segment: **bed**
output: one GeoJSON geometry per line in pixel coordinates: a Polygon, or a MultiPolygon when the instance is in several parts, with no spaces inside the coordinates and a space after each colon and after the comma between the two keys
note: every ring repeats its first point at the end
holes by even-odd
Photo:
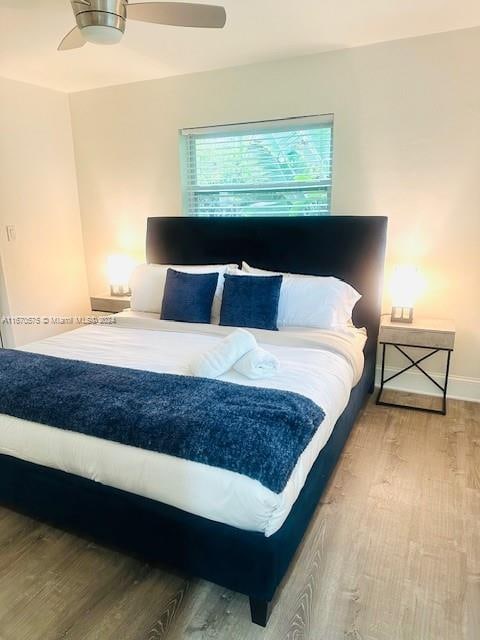
{"type": "MultiPolygon", "coordinates": [[[[356,418],[373,385],[380,310],[380,295],[385,245],[386,219],[381,217],[259,218],[149,218],[147,232],[147,262],[185,265],[247,262],[266,269],[314,275],[334,275],[352,284],[363,296],[355,310],[354,325],[366,328],[366,334],[354,328],[344,337],[321,331],[256,332],[257,339],[287,365],[274,384],[312,398],[325,409],[325,419],[298,462],[283,492],[273,493],[249,477],[158,454],[0,415],[0,501],[12,508],[156,562],[164,563],[250,596],[252,622],[265,626],[280,584],[304,534],[356,418]]],[[[30,352],[103,364],[185,375],[191,355],[216,343],[229,329],[221,326],[185,326],[160,320],[149,314],[127,312],[117,315],[115,326],[88,327],[25,347],[30,352]],[[163,363],[155,363],[151,353],[162,353],[163,363]]],[[[232,374],[223,379],[227,382],[246,384],[232,374]]]]}

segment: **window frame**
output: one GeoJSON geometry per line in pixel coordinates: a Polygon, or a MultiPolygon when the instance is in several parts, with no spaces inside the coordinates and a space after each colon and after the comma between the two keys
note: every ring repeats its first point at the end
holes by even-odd
{"type": "MultiPolygon", "coordinates": [[[[285,190],[299,192],[312,191],[320,188],[327,189],[327,206],[324,212],[299,214],[299,217],[317,215],[331,215],[331,210],[333,178],[334,134],[334,113],[329,114],[291,117],[271,120],[247,122],[181,129],[179,133],[180,137],[180,150],[182,205],[183,214],[187,216],[204,217],[248,217],[248,214],[238,213],[200,213],[192,205],[196,193],[247,192],[275,192],[285,190]],[[225,184],[199,185],[190,179],[191,172],[195,169],[196,156],[192,151],[195,139],[200,136],[212,138],[235,134],[255,135],[272,131],[285,132],[291,132],[310,128],[330,128],[330,178],[295,183],[294,181],[282,182],[257,183],[249,184],[245,183],[225,184]]],[[[271,214],[274,217],[289,214],[271,214]]],[[[262,213],[258,216],[269,214],[262,213]]],[[[255,213],[250,216],[255,218],[255,213]]]]}

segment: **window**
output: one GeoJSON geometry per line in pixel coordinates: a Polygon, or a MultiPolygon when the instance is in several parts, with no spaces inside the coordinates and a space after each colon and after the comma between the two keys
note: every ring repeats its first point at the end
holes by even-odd
{"type": "Polygon", "coordinates": [[[325,215],[330,213],[332,162],[332,146],[333,116],[314,116],[266,122],[182,130],[182,158],[184,208],[186,215],[214,216],[292,216],[325,215]]]}

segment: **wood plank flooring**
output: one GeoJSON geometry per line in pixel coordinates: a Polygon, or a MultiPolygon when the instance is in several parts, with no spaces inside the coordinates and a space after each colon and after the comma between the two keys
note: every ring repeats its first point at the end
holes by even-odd
{"type": "Polygon", "coordinates": [[[0,640],[438,640],[478,640],[480,636],[480,405],[450,401],[448,417],[368,405],[357,424],[285,584],[266,631],[250,623],[247,598],[208,583],[152,567],[0,508],[0,640]]]}

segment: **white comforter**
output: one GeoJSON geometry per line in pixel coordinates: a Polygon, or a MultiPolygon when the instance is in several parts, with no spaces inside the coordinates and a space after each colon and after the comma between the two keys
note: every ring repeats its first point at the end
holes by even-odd
{"type": "MultiPolygon", "coordinates": [[[[253,330],[260,345],[272,352],[280,361],[281,371],[269,380],[250,380],[231,370],[219,379],[250,386],[268,387],[297,392],[312,399],[325,410],[325,419],[299,460],[283,492],[275,494],[255,480],[230,471],[39,424],[0,414],[0,452],[42,465],[58,469],[169,504],[191,513],[247,530],[262,532],[268,537],[279,529],[288,515],[305,481],[312,464],[327,441],[336,422],[348,402],[351,389],[362,374],[365,333],[354,329],[344,334],[309,329],[274,331],[253,330]]],[[[90,326],[28,345],[23,350],[49,355],[159,372],[190,375],[189,365],[194,356],[209,348],[233,329],[213,325],[195,325],[161,321],[149,314],[126,312],[118,315],[114,326],[90,326]]]]}

